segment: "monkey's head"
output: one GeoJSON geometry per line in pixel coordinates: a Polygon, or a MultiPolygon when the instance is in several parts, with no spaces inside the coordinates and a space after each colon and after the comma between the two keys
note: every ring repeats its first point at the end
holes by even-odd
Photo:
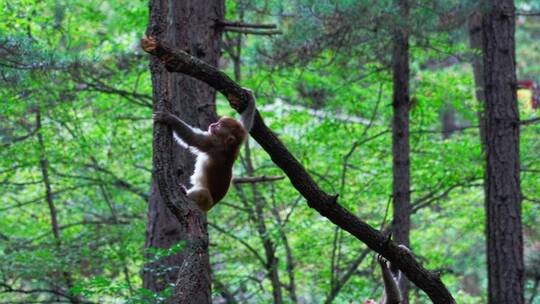
{"type": "Polygon", "coordinates": [[[216,122],[209,125],[208,132],[213,135],[221,139],[226,146],[231,146],[235,147],[240,146],[246,137],[247,133],[241,123],[234,119],[229,117],[222,117],[216,122]]]}

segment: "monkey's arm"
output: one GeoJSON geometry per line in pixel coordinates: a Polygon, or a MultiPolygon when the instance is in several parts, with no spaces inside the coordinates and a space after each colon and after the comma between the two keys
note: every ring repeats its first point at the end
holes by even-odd
{"type": "Polygon", "coordinates": [[[192,127],[187,124],[179,118],[173,114],[168,112],[156,112],[154,115],[154,122],[164,123],[170,126],[178,137],[188,145],[196,148],[204,152],[205,152],[211,149],[213,145],[213,143],[209,137],[202,131],[198,129],[192,127]]]}
{"type": "Polygon", "coordinates": [[[244,128],[249,132],[251,129],[253,125],[254,118],[256,106],[254,105],[256,104],[255,99],[253,92],[249,89],[245,88],[242,88],[247,91],[249,96],[250,97],[246,108],[245,109],[241,114],[241,122],[244,128]]]}
{"type": "Polygon", "coordinates": [[[402,300],[400,290],[398,284],[393,275],[388,265],[388,262],[383,257],[379,255],[378,259],[381,269],[383,279],[384,287],[384,294],[382,299],[381,304],[399,304],[402,300]]]}

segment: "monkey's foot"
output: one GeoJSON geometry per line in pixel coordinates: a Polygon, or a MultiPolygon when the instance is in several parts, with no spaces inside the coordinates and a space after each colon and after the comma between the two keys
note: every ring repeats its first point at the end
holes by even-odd
{"type": "Polygon", "coordinates": [[[187,195],[187,189],[184,185],[180,185],[180,189],[183,194],[186,195],[187,195]]]}
{"type": "Polygon", "coordinates": [[[145,37],[141,39],[141,46],[143,50],[149,53],[152,53],[157,47],[157,41],[155,37],[149,36],[151,37],[145,37]]]}

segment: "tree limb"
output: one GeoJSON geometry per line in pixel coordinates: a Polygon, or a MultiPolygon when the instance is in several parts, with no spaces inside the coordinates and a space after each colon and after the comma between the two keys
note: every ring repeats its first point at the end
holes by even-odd
{"type": "Polygon", "coordinates": [[[243,177],[234,177],[231,182],[235,184],[250,183],[269,182],[274,181],[281,180],[285,178],[284,176],[271,176],[261,175],[263,176],[243,177]]]}
{"type": "MultiPolygon", "coordinates": [[[[338,196],[325,193],[314,181],[297,159],[292,155],[278,138],[265,124],[258,111],[255,116],[253,127],[250,132],[252,136],[270,156],[273,162],[285,172],[293,185],[306,199],[309,207],[313,208],[332,222],[348,232],[395,265],[406,275],[408,279],[425,292],[434,303],[456,303],[438,275],[429,271],[419,264],[410,252],[400,248],[393,242],[385,237],[382,233],[361,220],[337,203],[338,196]]],[[[247,92],[224,73],[204,62],[180,50],[174,49],[165,43],[150,37],[142,39],[141,43],[144,50],[160,59],[168,71],[186,74],[204,82],[220,92],[228,99],[231,106],[240,113],[246,108],[249,97],[247,92]]]]}
{"type": "Polygon", "coordinates": [[[261,24],[247,23],[239,21],[233,21],[220,20],[216,21],[216,26],[221,27],[230,27],[249,28],[270,29],[276,29],[278,25],[274,24],[261,24]]]}
{"type": "Polygon", "coordinates": [[[225,27],[222,31],[233,32],[242,34],[259,35],[270,35],[268,36],[275,35],[281,35],[283,31],[277,30],[256,30],[244,29],[240,29],[232,27],[225,27]]]}

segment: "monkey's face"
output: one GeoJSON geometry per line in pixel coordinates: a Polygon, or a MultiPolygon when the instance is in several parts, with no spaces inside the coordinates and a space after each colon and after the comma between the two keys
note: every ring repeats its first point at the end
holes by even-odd
{"type": "Polygon", "coordinates": [[[244,139],[246,132],[243,128],[239,122],[232,118],[227,117],[223,117],[216,122],[209,125],[208,132],[213,135],[221,138],[230,141],[230,137],[234,139],[234,141],[240,142],[244,139]]]}
{"type": "Polygon", "coordinates": [[[223,117],[216,122],[209,125],[208,130],[209,133],[220,137],[230,134],[230,127],[226,120],[223,117]]]}
{"type": "Polygon", "coordinates": [[[208,132],[213,135],[215,135],[217,130],[219,129],[219,121],[211,124],[210,124],[208,128],[208,132]]]}

